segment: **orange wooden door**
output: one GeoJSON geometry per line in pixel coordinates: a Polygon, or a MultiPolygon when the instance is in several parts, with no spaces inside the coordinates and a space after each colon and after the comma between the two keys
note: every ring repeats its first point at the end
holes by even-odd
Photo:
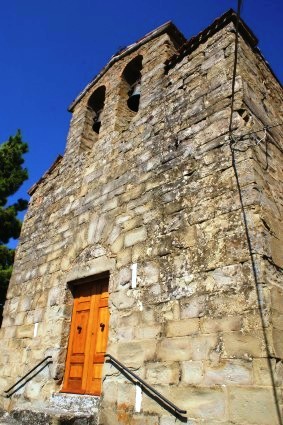
{"type": "Polygon", "coordinates": [[[102,370],[107,343],[109,318],[108,301],[108,284],[107,279],[89,284],[77,286],[74,291],[74,303],[69,341],[64,380],[62,391],[74,393],[100,395],[101,391],[101,386],[102,370]]]}

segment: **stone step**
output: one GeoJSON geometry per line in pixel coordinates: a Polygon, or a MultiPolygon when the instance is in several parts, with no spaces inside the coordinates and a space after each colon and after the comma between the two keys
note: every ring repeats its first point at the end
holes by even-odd
{"type": "Polygon", "coordinates": [[[16,410],[12,411],[1,418],[0,419],[0,425],[96,425],[97,423],[98,417],[96,412],[82,413],[74,413],[67,410],[58,410],[49,408],[47,409],[43,409],[39,411],[31,410],[16,410]]]}
{"type": "Polygon", "coordinates": [[[98,420],[98,412],[100,401],[100,397],[93,396],[62,393],[54,393],[49,400],[48,407],[31,407],[23,406],[8,413],[0,410],[0,425],[96,425],[98,420]]]}
{"type": "Polygon", "coordinates": [[[0,423],[0,425],[20,425],[20,423],[13,418],[7,413],[1,412],[0,423]]]}
{"type": "Polygon", "coordinates": [[[63,393],[54,393],[50,399],[50,408],[58,410],[71,412],[75,414],[81,414],[85,413],[89,414],[93,414],[98,412],[100,401],[100,397],[93,396],[87,395],[82,395],[63,393]]]}

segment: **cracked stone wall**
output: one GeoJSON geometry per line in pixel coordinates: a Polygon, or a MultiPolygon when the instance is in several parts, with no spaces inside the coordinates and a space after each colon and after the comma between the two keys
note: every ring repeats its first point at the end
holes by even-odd
{"type": "MultiPolygon", "coordinates": [[[[233,24],[228,24],[164,74],[164,63],[176,50],[167,32],[155,38],[116,62],[74,107],[66,151],[63,158],[43,180],[33,194],[24,224],[6,304],[1,334],[3,345],[0,385],[3,389],[47,354],[53,355],[54,365],[25,387],[12,401],[11,406],[46,406],[52,392],[60,390],[63,377],[72,306],[72,298],[67,282],[106,271],[110,271],[110,329],[108,351],[178,406],[187,410],[188,424],[213,424],[262,425],[279,424],[276,401],[280,410],[282,382],[282,238],[282,187],[279,182],[282,178],[282,150],[278,149],[283,128],[271,129],[261,143],[253,137],[239,137],[245,133],[280,120],[279,104],[282,100],[282,90],[261,57],[241,39],[233,121],[235,143],[229,146],[229,127],[234,46],[233,24]],[[140,108],[128,125],[121,125],[120,77],[125,67],[138,53],[143,56],[140,108]],[[86,108],[89,96],[101,85],[106,85],[106,97],[100,134],[91,148],[91,141],[86,139],[86,108]],[[255,282],[243,218],[245,212],[257,278],[255,282]],[[132,264],[137,264],[137,288],[131,288],[132,264]],[[238,176],[242,200],[241,204],[234,171],[238,176]],[[34,336],[35,323],[39,332],[34,336]],[[232,167],[232,152],[236,166],[232,167]]],[[[177,421],[172,414],[143,393],[142,412],[134,412],[135,387],[110,364],[105,364],[100,419],[101,425],[127,424],[172,425],[177,421]]]]}

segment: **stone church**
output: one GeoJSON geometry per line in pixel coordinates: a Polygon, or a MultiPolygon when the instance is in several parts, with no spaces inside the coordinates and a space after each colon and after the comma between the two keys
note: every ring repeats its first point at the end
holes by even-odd
{"type": "Polygon", "coordinates": [[[0,335],[1,347],[0,365],[1,413],[0,423],[27,424],[173,425],[180,423],[195,425],[282,425],[283,336],[282,163],[282,87],[257,47],[257,38],[241,19],[236,32],[236,13],[231,9],[198,35],[187,40],[170,21],[116,54],[70,105],[72,116],[65,152],[30,190],[30,203],[24,222],[6,302],[0,335]],[[238,59],[236,73],[233,78],[237,33],[238,37],[238,59]]]}

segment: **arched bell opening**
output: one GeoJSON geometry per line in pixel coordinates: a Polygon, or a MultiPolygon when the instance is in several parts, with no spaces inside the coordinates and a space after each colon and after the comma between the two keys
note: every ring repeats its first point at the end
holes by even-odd
{"type": "Polygon", "coordinates": [[[140,98],[141,80],[142,60],[143,59],[141,55],[139,55],[130,62],[128,63],[123,72],[122,76],[124,80],[127,84],[127,105],[130,110],[134,112],[138,112],[139,108],[140,98]]]}
{"type": "Polygon", "coordinates": [[[84,129],[80,145],[80,150],[90,150],[98,139],[98,136],[100,132],[103,118],[103,111],[104,107],[106,90],[105,86],[101,86],[95,90],[89,98],[87,104],[85,115],[84,129]]]}
{"type": "Polygon", "coordinates": [[[120,81],[119,86],[119,95],[117,105],[116,107],[115,128],[118,131],[122,131],[126,130],[129,126],[131,122],[136,115],[140,107],[140,91],[141,85],[142,67],[142,63],[143,57],[140,55],[138,55],[127,64],[122,72],[120,81]]]}
{"type": "Polygon", "coordinates": [[[92,131],[96,133],[97,134],[99,134],[101,123],[102,112],[104,107],[105,97],[105,93],[106,91],[105,86],[100,86],[90,97],[88,103],[88,108],[91,114],[92,121],[91,125],[92,131]]]}

